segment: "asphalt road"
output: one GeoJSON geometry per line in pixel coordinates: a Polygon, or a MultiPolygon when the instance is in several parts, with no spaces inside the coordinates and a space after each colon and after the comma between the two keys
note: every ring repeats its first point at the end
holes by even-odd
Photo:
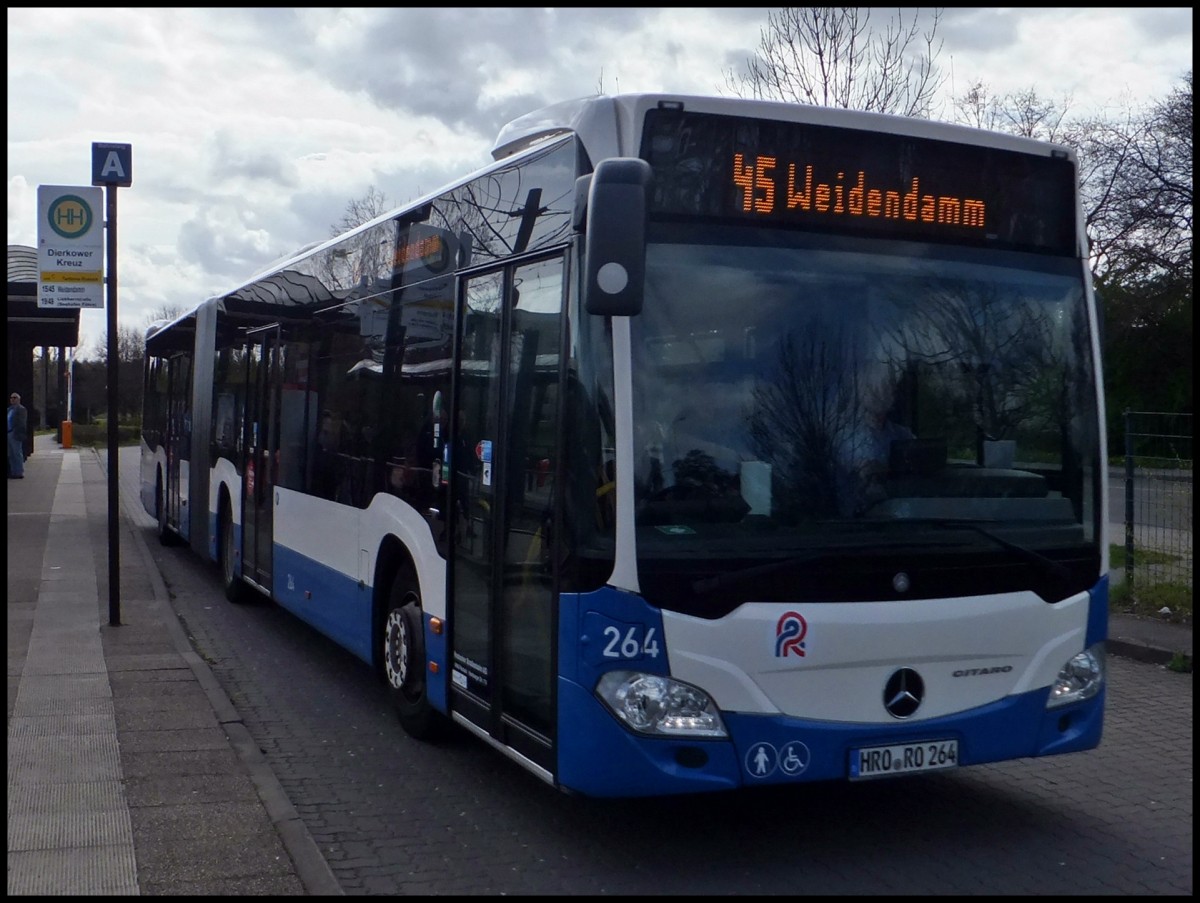
{"type": "Polygon", "coordinates": [[[1132,522],[1137,525],[1190,533],[1193,525],[1193,483],[1190,472],[1184,472],[1185,478],[1177,471],[1136,470],[1133,482],[1131,498],[1127,498],[1126,479],[1122,470],[1114,468],[1109,472],[1109,522],[1112,527],[1112,537],[1115,542],[1121,543],[1127,512],[1131,502],[1132,522]]]}
{"type": "Polygon", "coordinates": [[[1105,737],[1097,751],[862,784],[824,784],[776,790],[649,800],[598,801],[566,796],[540,782],[479,741],[459,731],[439,745],[418,744],[400,730],[382,688],[364,664],[269,602],[234,607],[223,599],[215,569],[184,548],[160,548],[151,536],[151,548],[188,633],[230,697],[347,894],[1192,894],[1193,707],[1191,675],[1112,656],[1105,737]]]}

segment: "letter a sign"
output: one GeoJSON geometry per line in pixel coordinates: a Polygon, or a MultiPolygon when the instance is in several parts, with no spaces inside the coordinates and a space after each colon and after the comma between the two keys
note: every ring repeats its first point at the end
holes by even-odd
{"type": "Polygon", "coordinates": [[[92,147],[92,184],[97,186],[102,185],[110,185],[120,187],[130,187],[132,182],[132,153],[130,144],[101,143],[93,142],[92,147]]]}

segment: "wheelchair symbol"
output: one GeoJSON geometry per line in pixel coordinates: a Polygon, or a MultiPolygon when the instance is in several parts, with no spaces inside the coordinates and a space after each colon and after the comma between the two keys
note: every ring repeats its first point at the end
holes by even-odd
{"type": "Polygon", "coordinates": [[[803,742],[793,741],[783,747],[780,754],[779,767],[787,775],[794,776],[803,772],[808,766],[811,756],[810,751],[803,742]]]}

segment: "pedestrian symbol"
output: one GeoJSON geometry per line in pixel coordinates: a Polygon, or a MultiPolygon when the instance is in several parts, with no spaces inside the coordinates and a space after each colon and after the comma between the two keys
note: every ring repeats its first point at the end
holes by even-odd
{"type": "Polygon", "coordinates": [[[745,760],[745,767],[751,776],[757,778],[765,778],[775,771],[778,761],[778,752],[772,744],[765,742],[755,743],[748,751],[745,760]]]}

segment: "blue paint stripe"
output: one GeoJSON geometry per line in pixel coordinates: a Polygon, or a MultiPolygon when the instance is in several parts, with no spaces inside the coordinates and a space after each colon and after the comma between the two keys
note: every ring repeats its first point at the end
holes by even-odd
{"type": "Polygon", "coordinates": [[[277,544],[274,548],[273,575],[274,597],[280,605],[369,664],[371,663],[372,603],[372,588],[336,570],[277,544]]]}

